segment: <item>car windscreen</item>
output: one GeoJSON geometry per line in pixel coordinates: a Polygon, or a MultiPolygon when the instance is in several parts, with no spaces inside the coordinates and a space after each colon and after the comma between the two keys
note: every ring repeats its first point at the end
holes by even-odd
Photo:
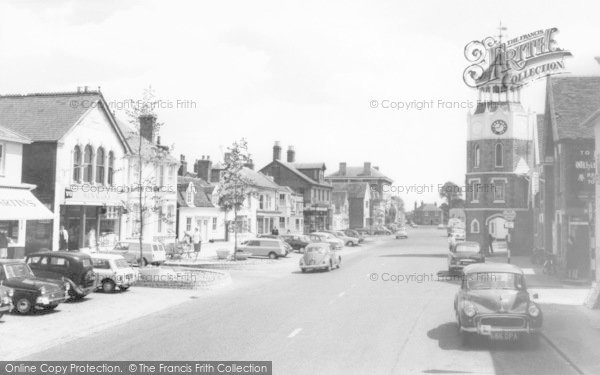
{"type": "Polygon", "coordinates": [[[106,259],[97,258],[93,258],[93,267],[97,269],[110,269],[110,264],[108,260],[106,259]]]}
{"type": "Polygon", "coordinates": [[[29,267],[25,264],[8,264],[4,266],[5,273],[8,280],[9,279],[16,277],[32,277],[34,276],[32,272],[29,267]]]}
{"type": "Polygon", "coordinates": [[[468,289],[473,290],[498,289],[502,289],[519,290],[525,287],[523,276],[515,273],[503,272],[487,272],[483,273],[471,273],[466,275],[468,289]]]}
{"type": "Polygon", "coordinates": [[[124,259],[117,259],[116,258],[115,263],[118,269],[119,268],[125,268],[129,267],[129,266],[128,262],[124,259]]]}
{"type": "Polygon", "coordinates": [[[87,268],[88,267],[92,266],[92,263],[91,259],[87,258],[83,258],[82,261],[83,266],[87,268]]]}
{"type": "Polygon", "coordinates": [[[326,248],[322,246],[310,246],[306,248],[306,253],[309,253],[322,254],[326,252],[326,248]]]}

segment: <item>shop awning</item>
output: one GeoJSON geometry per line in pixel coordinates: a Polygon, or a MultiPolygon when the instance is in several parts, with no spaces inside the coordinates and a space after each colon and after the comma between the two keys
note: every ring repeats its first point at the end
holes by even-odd
{"type": "Polygon", "coordinates": [[[42,220],[53,219],[54,217],[53,213],[40,202],[28,189],[0,187],[0,220],[42,220]]]}

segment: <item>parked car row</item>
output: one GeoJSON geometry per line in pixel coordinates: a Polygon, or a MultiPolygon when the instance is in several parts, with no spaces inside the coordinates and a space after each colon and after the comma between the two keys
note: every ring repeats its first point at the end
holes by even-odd
{"type": "Polygon", "coordinates": [[[4,259],[0,261],[0,317],[5,313],[14,310],[21,314],[26,314],[36,310],[54,310],[59,304],[69,300],[78,300],[99,289],[105,292],[112,292],[118,287],[123,292],[136,282],[137,274],[124,257],[116,254],[95,253],[89,254],[79,252],[51,251],[47,250],[30,254],[23,260],[4,259]]]}
{"type": "Polygon", "coordinates": [[[260,242],[267,239],[279,240],[288,246],[288,252],[295,251],[303,252],[306,247],[313,243],[329,243],[331,247],[337,250],[341,249],[345,246],[357,246],[364,241],[364,237],[354,230],[349,229],[344,231],[336,231],[330,230],[318,232],[313,232],[307,235],[293,234],[273,235],[275,234],[265,234],[259,235],[257,239],[245,241],[242,245],[241,250],[251,253],[255,256],[267,256],[274,258],[281,256],[287,256],[283,252],[272,249],[268,251],[266,248],[269,247],[269,242],[260,242]]]}

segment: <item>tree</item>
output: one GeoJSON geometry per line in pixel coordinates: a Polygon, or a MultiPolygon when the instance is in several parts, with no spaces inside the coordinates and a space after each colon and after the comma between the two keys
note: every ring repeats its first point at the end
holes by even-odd
{"type": "Polygon", "coordinates": [[[133,190],[137,195],[137,208],[127,200],[126,207],[137,216],[136,221],[139,225],[140,266],[144,265],[143,258],[144,228],[149,222],[150,217],[155,214],[159,220],[170,226],[174,223],[174,215],[164,212],[165,193],[162,189],[163,180],[158,182],[154,166],[164,167],[168,162],[170,151],[168,147],[144,141],[141,130],[141,121],[145,118],[151,120],[154,132],[158,131],[163,124],[156,121],[157,116],[154,110],[156,101],[154,90],[150,87],[144,90],[141,100],[131,102],[131,106],[125,111],[132,129],[126,136],[128,141],[135,140],[137,144],[130,144],[136,148],[136,154],[132,158],[136,164],[132,167],[139,171],[133,190]],[[146,165],[152,166],[148,174],[144,175],[144,169],[146,165]]]}
{"type": "Polygon", "coordinates": [[[237,247],[238,219],[238,212],[243,206],[246,199],[250,199],[253,193],[253,182],[243,175],[243,170],[246,164],[251,163],[251,158],[248,152],[247,141],[243,138],[235,142],[229,147],[225,159],[225,166],[218,187],[218,203],[220,207],[225,213],[226,217],[228,212],[234,211],[233,229],[234,227],[234,252],[233,259],[236,260],[237,247]]]}
{"type": "Polygon", "coordinates": [[[444,218],[447,220],[449,217],[449,211],[453,208],[462,207],[464,202],[462,198],[463,191],[458,185],[448,180],[441,188],[439,192],[440,197],[446,200],[446,202],[439,206],[443,210],[444,218]]]}

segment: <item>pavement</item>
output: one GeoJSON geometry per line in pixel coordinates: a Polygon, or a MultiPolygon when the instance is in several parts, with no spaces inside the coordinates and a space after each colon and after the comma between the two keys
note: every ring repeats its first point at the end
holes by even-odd
{"type": "MultiPolygon", "coordinates": [[[[543,274],[541,265],[533,265],[528,256],[513,256],[510,261],[524,270],[528,287],[532,295],[536,292],[539,296],[537,301],[540,305],[544,314],[544,320],[543,333],[544,337],[563,357],[568,359],[580,374],[600,374],[600,317],[600,311],[590,309],[584,306],[584,302],[590,290],[589,286],[581,285],[574,285],[568,281],[562,280],[554,276],[543,274]]],[[[504,260],[503,257],[493,257],[488,259],[488,262],[504,260]]]]}
{"type": "MultiPolygon", "coordinates": [[[[436,275],[447,269],[447,238],[444,232],[428,228],[417,228],[409,231],[409,240],[382,238],[367,246],[351,250],[342,256],[341,268],[330,272],[300,273],[296,254],[246,270],[232,270],[233,284],[215,293],[202,295],[189,301],[71,341],[22,358],[26,360],[267,360],[272,361],[275,374],[445,374],[451,373],[490,374],[579,374],[588,369],[573,356],[568,356],[549,341],[543,339],[539,346],[531,346],[526,342],[481,342],[471,348],[461,345],[452,306],[459,284],[456,280],[439,279],[436,275]]],[[[571,325],[570,309],[557,313],[544,302],[547,330],[563,330],[558,324],[571,325]]],[[[580,346],[598,347],[592,333],[581,337],[571,334],[572,340],[581,340],[580,346]]]]}

